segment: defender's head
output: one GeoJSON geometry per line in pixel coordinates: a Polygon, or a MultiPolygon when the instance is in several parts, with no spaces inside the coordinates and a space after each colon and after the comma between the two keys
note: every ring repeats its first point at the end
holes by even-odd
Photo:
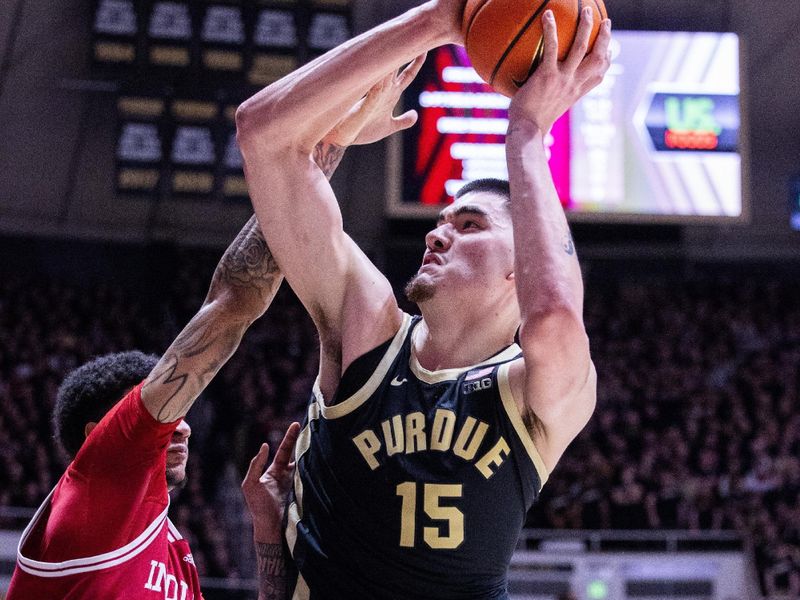
{"type": "MultiPolygon", "coordinates": [[[[100,356],[67,374],[58,391],[52,419],[56,440],[70,458],[74,458],[85,439],[107,412],[133,388],[147,377],[160,359],[154,355],[147,355],[137,350],[100,356]]],[[[172,488],[182,483],[185,478],[185,469],[188,453],[186,441],[191,433],[189,426],[183,420],[176,430],[169,448],[166,477],[168,485],[172,488]]]]}
{"type": "Polygon", "coordinates": [[[495,304],[501,302],[516,303],[514,269],[513,231],[510,210],[510,193],[508,181],[493,179],[480,179],[468,183],[456,193],[454,202],[440,213],[436,227],[426,235],[426,249],[420,269],[405,288],[408,299],[421,305],[441,295],[450,302],[495,304]]]}

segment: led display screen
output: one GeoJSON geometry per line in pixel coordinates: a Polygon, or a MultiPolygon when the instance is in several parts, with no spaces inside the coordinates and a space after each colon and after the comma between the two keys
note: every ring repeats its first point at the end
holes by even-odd
{"type": "MultiPolygon", "coordinates": [[[[712,33],[616,31],[612,45],[612,65],[603,82],[556,122],[546,140],[552,173],[562,205],[573,217],[624,220],[736,219],[743,216],[740,134],[739,43],[735,34],[712,33]]],[[[403,134],[402,145],[399,186],[390,192],[390,213],[394,216],[431,216],[452,200],[452,194],[466,181],[483,177],[507,178],[504,143],[508,122],[509,99],[496,93],[477,77],[463,48],[450,46],[431,52],[419,76],[406,93],[403,104],[420,112],[419,124],[403,134]]]]}

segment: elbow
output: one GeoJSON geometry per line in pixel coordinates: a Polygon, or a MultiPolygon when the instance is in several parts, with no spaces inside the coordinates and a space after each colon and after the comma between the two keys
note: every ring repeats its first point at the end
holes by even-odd
{"type": "Polygon", "coordinates": [[[235,114],[236,136],[239,147],[243,150],[257,134],[261,136],[269,120],[263,117],[263,110],[256,111],[252,104],[251,99],[241,104],[237,109],[235,114]],[[262,113],[261,116],[256,116],[256,112],[262,113]]]}
{"type": "Polygon", "coordinates": [[[236,135],[237,143],[245,161],[255,159],[263,166],[268,157],[280,157],[280,162],[284,162],[286,157],[293,151],[304,159],[308,158],[314,145],[309,143],[302,135],[302,128],[293,124],[292,117],[287,111],[287,105],[276,95],[261,97],[256,100],[250,98],[238,107],[235,114],[236,135]]]}
{"type": "Polygon", "coordinates": [[[231,319],[244,322],[251,323],[263,315],[270,303],[281,280],[280,278],[272,290],[256,286],[217,285],[210,288],[203,305],[203,309],[220,316],[220,318],[231,319]]]}
{"type": "Polygon", "coordinates": [[[255,96],[248,99],[238,106],[234,117],[237,138],[240,148],[249,144],[255,139],[269,140],[273,141],[283,139],[275,134],[275,130],[280,128],[282,122],[280,104],[278,94],[272,93],[268,88],[255,96]]]}

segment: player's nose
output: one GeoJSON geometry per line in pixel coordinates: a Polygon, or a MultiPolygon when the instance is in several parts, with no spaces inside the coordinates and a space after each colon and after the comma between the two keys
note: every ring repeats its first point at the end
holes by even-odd
{"type": "Polygon", "coordinates": [[[191,428],[187,422],[182,419],[175,431],[174,436],[184,440],[188,439],[191,435],[191,428]]]}
{"type": "Polygon", "coordinates": [[[425,239],[427,248],[431,251],[435,251],[439,252],[447,249],[450,244],[450,239],[447,233],[448,224],[445,223],[428,232],[425,239]]]}

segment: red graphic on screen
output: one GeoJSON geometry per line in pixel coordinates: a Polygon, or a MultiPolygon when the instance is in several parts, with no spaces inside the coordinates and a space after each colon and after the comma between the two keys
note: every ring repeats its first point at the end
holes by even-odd
{"type": "MultiPolygon", "coordinates": [[[[406,166],[413,165],[413,169],[406,169],[405,201],[427,205],[445,205],[453,201],[448,192],[448,181],[451,194],[464,181],[484,177],[507,178],[502,150],[497,148],[505,142],[505,126],[508,116],[508,100],[498,95],[485,83],[476,80],[464,48],[456,46],[446,46],[431,52],[425,66],[408,94],[407,108],[415,107],[419,114],[419,122],[406,136],[406,166]],[[453,144],[458,144],[467,158],[453,157],[453,144]],[[448,66],[457,68],[447,73],[448,66]]],[[[567,113],[553,126],[550,150],[551,156],[550,163],[558,194],[565,206],[570,203],[570,132],[569,117],[567,113]]]]}
{"type": "Polygon", "coordinates": [[[554,124],[551,131],[552,137],[552,146],[550,146],[550,158],[549,163],[558,196],[565,208],[572,205],[572,200],[570,186],[570,158],[571,154],[570,141],[571,137],[569,113],[564,113],[554,124]]]}

